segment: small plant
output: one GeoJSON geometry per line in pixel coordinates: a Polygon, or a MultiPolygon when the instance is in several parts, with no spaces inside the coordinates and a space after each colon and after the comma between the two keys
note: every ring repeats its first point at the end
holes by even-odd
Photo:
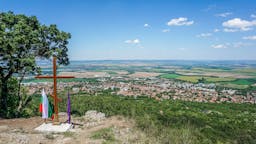
{"type": "Polygon", "coordinates": [[[52,133],[49,133],[43,136],[46,138],[52,140],[54,139],[54,137],[52,133]]]}
{"type": "Polygon", "coordinates": [[[94,139],[102,139],[106,140],[106,143],[115,141],[115,137],[113,132],[112,129],[113,128],[104,128],[100,130],[93,133],[93,135],[91,137],[94,139]]]}
{"type": "Polygon", "coordinates": [[[69,131],[63,133],[64,137],[73,137],[74,135],[74,133],[69,131]]]}

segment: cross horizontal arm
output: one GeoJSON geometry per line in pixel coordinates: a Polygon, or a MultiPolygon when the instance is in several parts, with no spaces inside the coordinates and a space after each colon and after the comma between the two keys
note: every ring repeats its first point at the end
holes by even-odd
{"type": "Polygon", "coordinates": [[[56,78],[76,78],[73,76],[56,76],[56,78]]]}

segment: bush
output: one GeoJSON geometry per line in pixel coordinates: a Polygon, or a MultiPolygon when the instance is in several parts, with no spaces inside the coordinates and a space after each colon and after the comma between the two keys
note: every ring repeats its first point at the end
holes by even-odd
{"type": "MultiPolygon", "coordinates": [[[[17,96],[18,94],[18,82],[17,78],[10,78],[8,81],[7,86],[8,90],[7,105],[7,111],[1,111],[0,109],[0,115],[1,113],[0,118],[2,114],[3,117],[12,118],[10,117],[15,117],[15,114],[17,106],[19,101],[17,96]]],[[[0,85],[1,87],[1,83],[0,81],[0,85]]]]}

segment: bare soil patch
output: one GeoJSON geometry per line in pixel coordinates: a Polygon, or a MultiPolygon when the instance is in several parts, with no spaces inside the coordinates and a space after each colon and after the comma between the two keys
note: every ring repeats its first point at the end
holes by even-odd
{"type": "Polygon", "coordinates": [[[90,78],[105,77],[109,77],[110,75],[106,72],[60,72],[59,75],[68,76],[75,76],[77,78],[90,78]]]}
{"type": "Polygon", "coordinates": [[[190,76],[188,75],[201,76],[208,76],[221,77],[225,77],[240,78],[253,78],[253,76],[251,76],[239,74],[224,72],[209,72],[205,73],[205,72],[200,73],[186,72],[177,72],[177,73],[182,75],[186,75],[190,76]]]}
{"type": "Polygon", "coordinates": [[[145,72],[136,72],[134,73],[129,75],[129,77],[138,78],[142,78],[155,77],[160,75],[163,73],[159,73],[145,72]]]}
{"type": "MultiPolygon", "coordinates": [[[[44,122],[40,117],[25,118],[11,119],[4,119],[0,120],[0,144],[12,143],[33,144],[39,143],[50,144],[75,144],[79,143],[92,144],[100,144],[108,141],[104,139],[96,139],[91,136],[96,132],[106,128],[110,128],[113,132],[115,141],[114,143],[145,143],[142,141],[146,139],[146,137],[142,132],[137,130],[134,126],[135,125],[133,120],[128,119],[121,116],[114,116],[98,121],[87,121],[85,117],[79,117],[73,118],[73,122],[80,125],[74,125],[74,128],[68,132],[62,133],[43,133],[35,131],[34,128],[38,126],[44,122]]],[[[62,117],[61,121],[64,121],[65,117],[62,117]]]]}

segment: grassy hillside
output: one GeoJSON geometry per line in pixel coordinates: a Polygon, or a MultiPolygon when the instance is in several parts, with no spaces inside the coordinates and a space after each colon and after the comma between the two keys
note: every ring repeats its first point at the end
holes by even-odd
{"type": "MultiPolygon", "coordinates": [[[[177,101],[170,100],[162,101],[158,101],[144,97],[139,97],[135,99],[131,97],[112,96],[104,91],[103,94],[96,96],[85,94],[77,94],[71,96],[72,102],[72,114],[80,116],[84,114],[87,110],[95,110],[103,112],[108,116],[117,115],[121,115],[135,119],[138,128],[144,131],[148,136],[149,140],[156,141],[160,143],[203,143],[207,144],[214,143],[256,143],[256,106],[249,104],[236,104],[226,103],[220,104],[204,103],[177,101]]],[[[37,108],[40,100],[40,96],[34,96],[33,100],[33,104],[30,105],[30,113],[37,113],[37,108]]],[[[62,94],[63,100],[60,106],[60,111],[66,111],[66,95],[62,94]]]]}

